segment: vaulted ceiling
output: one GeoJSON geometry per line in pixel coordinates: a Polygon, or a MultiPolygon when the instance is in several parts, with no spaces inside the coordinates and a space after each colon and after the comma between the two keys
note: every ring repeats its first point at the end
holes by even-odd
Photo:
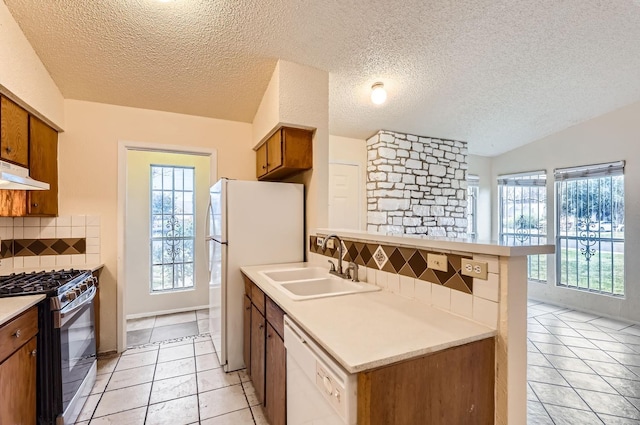
{"type": "Polygon", "coordinates": [[[640,0],[550,0],[530,1],[492,0],[377,0],[350,2],[335,0],[174,0],[166,2],[155,0],[4,0],[65,97],[69,98],[233,120],[251,122],[278,58],[327,70],[330,76],[330,133],[364,139],[380,129],[468,141],[471,154],[496,155],[582,121],[640,100],[640,0]],[[379,107],[369,100],[370,86],[382,80],[389,93],[387,102],[379,107]]]}

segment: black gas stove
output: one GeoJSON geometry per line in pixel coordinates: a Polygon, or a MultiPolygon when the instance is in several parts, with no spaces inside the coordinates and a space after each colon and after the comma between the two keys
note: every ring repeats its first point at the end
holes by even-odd
{"type": "Polygon", "coordinates": [[[97,282],[89,270],[67,270],[13,274],[0,277],[0,298],[26,295],[43,294],[48,298],[39,305],[39,324],[37,360],[38,364],[37,381],[37,407],[38,425],[65,425],[74,423],[95,381],[96,371],[96,357],[95,324],[93,300],[97,293],[97,282]]]}
{"type": "Polygon", "coordinates": [[[95,283],[90,271],[69,269],[71,270],[45,271],[26,273],[15,273],[4,276],[0,276],[0,297],[20,296],[24,295],[43,294],[49,297],[57,297],[59,301],[57,309],[63,308],[69,303],[77,299],[84,293],[90,289],[95,283]]]}

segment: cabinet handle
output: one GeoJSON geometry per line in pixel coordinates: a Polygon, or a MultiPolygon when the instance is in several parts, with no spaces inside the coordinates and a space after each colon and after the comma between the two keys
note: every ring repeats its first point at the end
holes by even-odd
{"type": "Polygon", "coordinates": [[[21,334],[21,332],[19,328],[13,335],[16,338],[20,338],[21,334]]]}
{"type": "Polygon", "coordinates": [[[10,147],[6,147],[6,151],[7,153],[11,153],[12,152],[12,148],[10,147]]]}
{"type": "Polygon", "coordinates": [[[271,333],[267,333],[267,338],[271,338],[272,336],[272,334],[271,333]]]}
{"type": "Polygon", "coordinates": [[[264,325],[262,323],[258,325],[259,329],[260,330],[264,329],[264,325]]]}
{"type": "Polygon", "coordinates": [[[244,309],[246,310],[251,310],[251,306],[249,306],[244,309]]]}
{"type": "Polygon", "coordinates": [[[267,167],[268,166],[264,165],[263,164],[262,169],[266,169],[267,167]]]}
{"type": "Polygon", "coordinates": [[[37,208],[39,205],[38,203],[33,203],[32,206],[37,208]]]}
{"type": "Polygon", "coordinates": [[[35,357],[37,353],[37,349],[34,349],[31,353],[32,357],[35,357]]]}

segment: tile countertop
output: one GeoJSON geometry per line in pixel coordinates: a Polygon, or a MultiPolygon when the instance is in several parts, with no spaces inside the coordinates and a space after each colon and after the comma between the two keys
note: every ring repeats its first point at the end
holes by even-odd
{"type": "Polygon", "coordinates": [[[298,301],[292,300],[259,272],[264,271],[300,267],[313,267],[318,265],[307,263],[293,263],[262,266],[241,267],[242,272],[252,280],[322,347],[350,373],[356,373],[383,366],[407,359],[495,336],[496,331],[467,319],[385,291],[355,294],[298,301]]]}
{"type": "Polygon", "coordinates": [[[38,303],[45,298],[45,295],[30,295],[26,296],[23,296],[0,298],[0,325],[2,325],[38,303]]]}

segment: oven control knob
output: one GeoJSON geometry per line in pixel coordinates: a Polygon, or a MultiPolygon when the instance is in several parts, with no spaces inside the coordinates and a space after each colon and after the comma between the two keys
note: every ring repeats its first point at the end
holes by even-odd
{"type": "Polygon", "coordinates": [[[86,283],[88,286],[89,287],[93,287],[94,285],[94,278],[92,277],[86,281],[86,283]]]}
{"type": "Polygon", "coordinates": [[[75,292],[76,296],[80,296],[82,293],[83,292],[81,288],[79,287],[77,287],[72,290],[75,292]]]}
{"type": "Polygon", "coordinates": [[[67,300],[68,298],[71,301],[75,300],[76,296],[76,293],[72,290],[66,293],[67,300]]]}
{"type": "Polygon", "coordinates": [[[88,288],[87,284],[84,283],[80,285],[80,288],[83,293],[85,291],[89,289],[88,288]]]}

